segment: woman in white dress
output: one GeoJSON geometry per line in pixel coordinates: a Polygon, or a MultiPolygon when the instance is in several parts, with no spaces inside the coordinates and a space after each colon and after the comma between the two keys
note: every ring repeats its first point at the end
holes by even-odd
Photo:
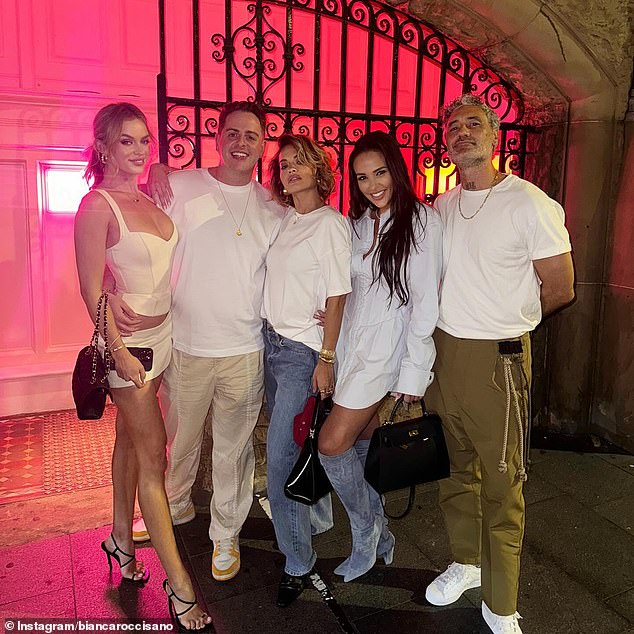
{"type": "Polygon", "coordinates": [[[353,539],[352,554],[334,571],[350,581],[370,571],[379,555],[388,564],[392,562],[395,539],[388,529],[380,497],[364,480],[364,465],[372,432],[378,425],[377,410],[386,393],[404,397],[406,404],[420,400],[433,379],[432,366],[436,355],[432,336],[438,317],[438,297],[442,260],[442,228],[440,219],[431,207],[423,204],[415,195],[405,162],[395,138],[379,131],[368,133],[359,139],[349,159],[349,174],[351,205],[349,215],[353,232],[352,291],[346,304],[342,332],[337,349],[338,369],[333,411],[320,431],[319,444],[321,461],[349,516],[353,539]]]}

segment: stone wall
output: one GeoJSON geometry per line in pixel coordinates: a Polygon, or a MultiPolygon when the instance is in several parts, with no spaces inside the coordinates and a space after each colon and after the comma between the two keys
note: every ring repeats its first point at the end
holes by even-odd
{"type": "Polygon", "coordinates": [[[528,110],[528,118],[538,124],[569,121],[567,103],[593,96],[593,86],[605,81],[616,89],[611,114],[616,120],[623,120],[626,111],[633,65],[634,45],[632,30],[634,6],[631,0],[547,0],[540,2],[533,0],[447,0],[441,3],[434,0],[414,0],[404,3],[400,0],[389,1],[428,22],[463,45],[517,86],[524,96],[528,110]]]}
{"type": "Polygon", "coordinates": [[[627,107],[633,67],[634,45],[633,29],[634,13],[634,3],[630,0],[548,0],[541,3],[558,23],[564,25],[569,31],[574,32],[592,56],[614,83],[617,93],[614,116],[617,121],[623,121],[627,107]]]}

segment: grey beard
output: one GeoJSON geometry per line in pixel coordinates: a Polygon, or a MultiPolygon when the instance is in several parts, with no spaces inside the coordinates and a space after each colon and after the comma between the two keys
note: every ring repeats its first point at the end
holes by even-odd
{"type": "Polygon", "coordinates": [[[462,169],[470,169],[481,165],[487,161],[487,158],[482,156],[477,157],[466,157],[457,161],[454,161],[459,170],[462,169]]]}

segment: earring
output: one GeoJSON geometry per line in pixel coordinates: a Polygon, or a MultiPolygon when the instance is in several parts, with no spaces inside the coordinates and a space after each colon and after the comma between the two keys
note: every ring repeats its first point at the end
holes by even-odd
{"type": "Polygon", "coordinates": [[[99,161],[103,164],[105,164],[107,160],[107,158],[105,154],[103,153],[99,153],[99,161]]]}
{"type": "Polygon", "coordinates": [[[285,196],[286,195],[288,194],[288,190],[285,188],[283,188],[282,192],[285,196]]]}

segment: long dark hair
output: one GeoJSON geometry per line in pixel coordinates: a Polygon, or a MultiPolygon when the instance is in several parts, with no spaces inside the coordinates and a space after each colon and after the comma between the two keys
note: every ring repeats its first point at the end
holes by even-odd
{"type": "Polygon", "coordinates": [[[390,302],[395,295],[401,306],[406,305],[410,297],[409,286],[407,281],[409,258],[412,249],[417,249],[416,241],[417,227],[423,233],[426,225],[426,210],[415,193],[408,173],[408,169],[397,142],[392,136],[380,131],[375,131],[363,135],[357,142],[350,156],[348,167],[350,194],[350,216],[353,220],[353,226],[363,215],[368,207],[376,211],[376,206],[360,191],[353,165],[357,157],[368,152],[377,152],[383,156],[392,179],[392,196],[390,204],[390,216],[380,237],[372,261],[375,284],[381,277],[389,289],[390,302]]]}

